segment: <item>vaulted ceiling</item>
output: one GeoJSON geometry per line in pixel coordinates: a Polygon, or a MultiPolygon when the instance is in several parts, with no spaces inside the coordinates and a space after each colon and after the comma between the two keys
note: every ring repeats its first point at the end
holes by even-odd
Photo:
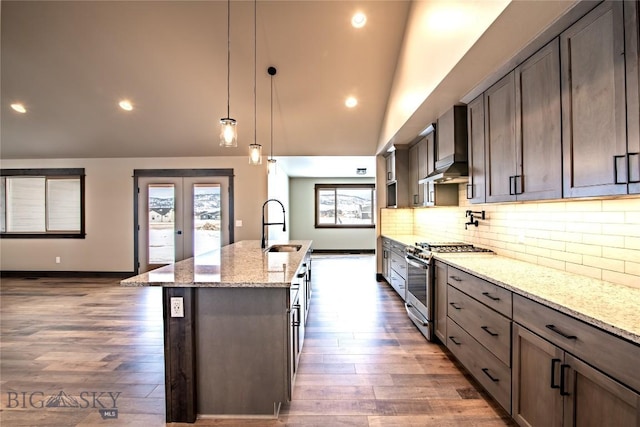
{"type": "Polygon", "coordinates": [[[407,144],[441,113],[513,65],[518,52],[574,4],[574,0],[535,1],[483,0],[389,0],[333,1],[233,0],[230,7],[230,116],[238,120],[238,148],[219,148],[219,120],[227,114],[227,1],[17,1],[0,1],[1,58],[0,159],[147,157],[245,156],[255,136],[268,155],[272,143],[274,156],[323,158],[322,169],[331,164],[330,156],[373,156],[392,144],[407,144]],[[351,16],[359,10],[368,16],[364,28],[352,28],[351,16]],[[271,110],[269,65],[278,68],[273,81],[273,106],[271,110]],[[22,102],[28,111],[21,115],[10,108],[12,102],[22,102]],[[435,14],[450,6],[463,10],[466,14],[435,14]],[[120,100],[129,99],[134,109],[128,112],[117,107],[120,100]],[[348,95],[359,99],[355,109],[344,106],[348,95]]]}

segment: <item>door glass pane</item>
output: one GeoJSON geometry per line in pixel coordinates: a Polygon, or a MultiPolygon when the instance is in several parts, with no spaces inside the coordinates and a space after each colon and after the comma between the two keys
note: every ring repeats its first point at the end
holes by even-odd
{"type": "Polygon", "coordinates": [[[172,184],[150,184],[148,188],[148,237],[149,235],[148,248],[149,264],[162,264],[173,263],[175,260],[175,186],[172,184]]]}
{"type": "Polygon", "coordinates": [[[194,248],[193,255],[197,256],[220,248],[221,244],[221,186],[218,184],[193,184],[193,201],[194,227],[193,234],[194,248]]]}

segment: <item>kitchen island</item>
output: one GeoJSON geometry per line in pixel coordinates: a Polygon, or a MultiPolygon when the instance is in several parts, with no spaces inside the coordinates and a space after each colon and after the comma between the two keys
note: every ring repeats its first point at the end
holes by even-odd
{"type": "Polygon", "coordinates": [[[261,249],[259,241],[242,241],[205,254],[156,269],[122,281],[121,286],[161,286],[163,290],[163,319],[164,325],[166,422],[195,422],[196,418],[245,416],[258,417],[277,417],[281,403],[290,400],[293,377],[301,343],[301,324],[310,294],[310,263],[311,241],[289,241],[276,252],[261,249]]]}

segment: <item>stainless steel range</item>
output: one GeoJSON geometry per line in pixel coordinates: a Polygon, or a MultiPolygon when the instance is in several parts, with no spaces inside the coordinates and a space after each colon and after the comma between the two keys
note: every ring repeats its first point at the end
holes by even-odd
{"type": "Polygon", "coordinates": [[[408,315],[427,340],[431,341],[433,337],[434,325],[434,283],[432,257],[433,253],[460,253],[479,252],[490,253],[490,250],[459,242],[418,242],[413,246],[406,247],[405,258],[407,265],[407,277],[405,301],[405,307],[408,315]]]}

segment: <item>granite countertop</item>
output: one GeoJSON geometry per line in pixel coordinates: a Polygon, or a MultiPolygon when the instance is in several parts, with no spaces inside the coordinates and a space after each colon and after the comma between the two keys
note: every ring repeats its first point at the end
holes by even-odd
{"type": "Polygon", "coordinates": [[[298,252],[265,252],[260,246],[260,240],[239,242],[223,247],[218,251],[214,251],[159,268],[121,281],[122,286],[136,287],[144,286],[185,287],[271,287],[275,288],[290,287],[297,271],[304,261],[305,255],[311,248],[312,241],[300,240],[268,242],[268,246],[275,244],[293,244],[302,246],[298,252]]]}
{"type": "MultiPolygon", "coordinates": [[[[471,254],[448,254],[440,253],[433,256],[450,265],[535,301],[640,345],[640,289],[624,286],[543,266],[533,264],[494,254],[475,253],[471,254]]],[[[413,244],[404,236],[383,236],[407,244],[413,244]]],[[[429,240],[419,236],[409,236],[417,241],[429,240]]]]}

